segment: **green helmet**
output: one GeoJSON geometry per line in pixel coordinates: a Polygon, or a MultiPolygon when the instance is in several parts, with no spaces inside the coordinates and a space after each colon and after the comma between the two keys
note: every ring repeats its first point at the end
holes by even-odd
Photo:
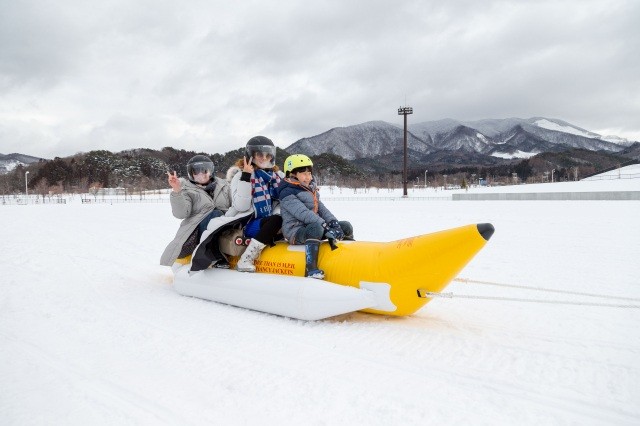
{"type": "Polygon", "coordinates": [[[312,167],[313,163],[311,159],[307,156],[303,154],[295,154],[288,157],[287,158],[284,163],[284,171],[286,175],[291,172],[295,169],[303,167],[312,167]]]}

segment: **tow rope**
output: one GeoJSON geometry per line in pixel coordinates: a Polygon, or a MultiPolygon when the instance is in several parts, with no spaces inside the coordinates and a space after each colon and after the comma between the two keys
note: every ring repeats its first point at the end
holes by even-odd
{"type": "MultiPolygon", "coordinates": [[[[554,300],[523,298],[517,298],[493,296],[483,296],[436,292],[431,292],[424,289],[418,289],[418,296],[422,298],[433,298],[437,297],[444,298],[476,299],[483,300],[511,301],[518,302],[587,306],[639,309],[640,305],[634,304],[613,303],[591,302],[583,302],[567,300],[554,300]]],[[[521,289],[531,291],[563,294],[598,298],[603,299],[621,300],[635,302],[640,302],[640,298],[625,297],[612,295],[570,291],[546,288],[493,282],[485,281],[473,280],[466,278],[457,278],[452,281],[470,284],[479,284],[521,289]]]]}

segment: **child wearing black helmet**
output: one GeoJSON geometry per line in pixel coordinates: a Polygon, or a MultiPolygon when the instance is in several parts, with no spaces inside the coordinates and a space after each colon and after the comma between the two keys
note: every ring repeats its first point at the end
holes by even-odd
{"type": "Polygon", "coordinates": [[[230,181],[232,200],[232,213],[236,215],[253,210],[253,215],[244,228],[244,233],[251,241],[237,263],[237,270],[241,272],[255,272],[256,269],[254,263],[266,245],[272,244],[278,237],[282,223],[277,189],[284,175],[280,172],[275,164],[276,148],[271,140],[263,136],[255,136],[248,141],[245,147],[245,155],[227,173],[227,177],[230,181]]]}
{"type": "Polygon", "coordinates": [[[210,158],[204,155],[196,155],[189,160],[186,166],[188,179],[178,177],[176,171],[172,173],[168,172],[168,183],[171,187],[170,202],[173,215],[182,221],[174,239],[166,248],[161,258],[161,265],[171,266],[179,258],[185,257],[191,254],[199,242],[200,236],[212,218],[223,215],[231,206],[231,198],[230,187],[227,181],[214,176],[214,165],[210,158]]]}

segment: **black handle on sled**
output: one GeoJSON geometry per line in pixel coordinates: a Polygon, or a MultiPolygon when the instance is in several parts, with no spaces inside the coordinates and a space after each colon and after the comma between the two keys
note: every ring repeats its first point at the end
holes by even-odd
{"type": "Polygon", "coordinates": [[[328,239],[329,244],[332,251],[338,248],[338,246],[335,241],[335,239],[331,238],[332,239],[328,239]]]}

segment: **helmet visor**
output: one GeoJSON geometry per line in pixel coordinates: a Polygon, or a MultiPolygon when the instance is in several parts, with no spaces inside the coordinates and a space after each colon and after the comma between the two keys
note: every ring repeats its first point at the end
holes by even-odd
{"type": "Polygon", "coordinates": [[[193,181],[195,176],[198,175],[203,174],[208,172],[210,176],[213,175],[214,166],[212,162],[196,162],[188,164],[187,168],[187,172],[189,179],[193,181]]]}
{"type": "Polygon", "coordinates": [[[275,166],[276,149],[275,146],[269,145],[251,145],[246,147],[246,151],[248,156],[254,164],[262,168],[271,168],[275,166]]]}

